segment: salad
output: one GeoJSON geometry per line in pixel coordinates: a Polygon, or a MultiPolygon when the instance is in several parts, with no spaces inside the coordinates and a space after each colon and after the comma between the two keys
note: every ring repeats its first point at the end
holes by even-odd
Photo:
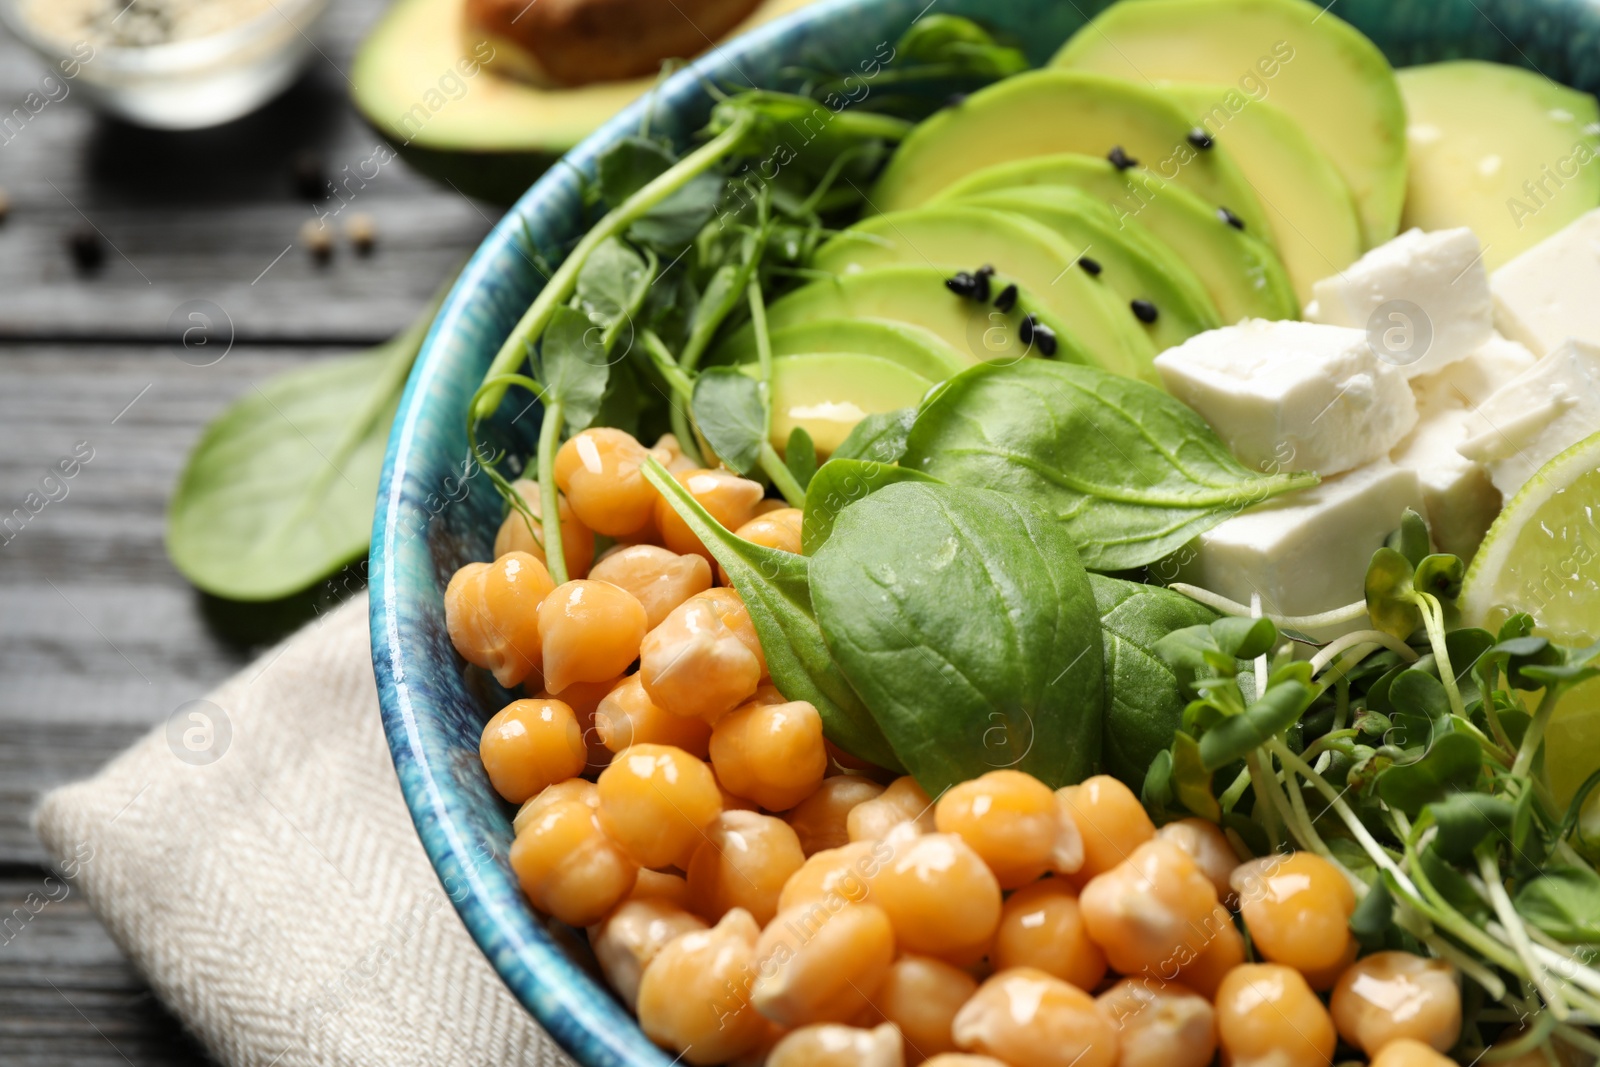
{"type": "Polygon", "coordinates": [[[489,783],[516,811],[510,861],[531,903],[554,922],[584,929],[601,973],[651,1038],[688,1064],[1028,1067],[1269,1067],[1592,1064],[1600,1053],[1600,599],[1590,514],[1600,483],[1599,182],[1578,163],[1559,185],[1524,186],[1516,158],[1592,158],[1600,117],[1595,100],[1522,70],[1467,60],[1395,71],[1358,31],[1304,0],[1142,0],[1109,6],[1039,71],[972,21],[930,13],[852,72],[795,70],[792,91],[721,92],[702,141],[682,154],[644,129],[606,152],[588,192],[594,223],[570,250],[524,249],[548,279],[501,349],[467,412],[472,448],[507,504],[492,558],[457,570],[444,598],[454,648],[501,688],[479,748],[489,783]],[[506,454],[489,443],[532,400],[544,410],[535,454],[506,454]]]}

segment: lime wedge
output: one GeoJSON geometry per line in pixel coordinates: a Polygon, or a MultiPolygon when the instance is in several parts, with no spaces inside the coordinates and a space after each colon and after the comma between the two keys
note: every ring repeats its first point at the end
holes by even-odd
{"type": "MultiPolygon", "coordinates": [[[[1600,639],[1600,434],[1594,434],[1550,461],[1513,497],[1491,527],[1467,573],[1460,600],[1464,621],[1494,631],[1512,614],[1525,611],[1535,619],[1537,633],[1570,647],[1584,647],[1600,639]]],[[[1545,742],[1546,775],[1559,802],[1565,803],[1577,786],[1600,765],[1600,684],[1589,682],[1568,693],[1554,713],[1545,742]]]]}

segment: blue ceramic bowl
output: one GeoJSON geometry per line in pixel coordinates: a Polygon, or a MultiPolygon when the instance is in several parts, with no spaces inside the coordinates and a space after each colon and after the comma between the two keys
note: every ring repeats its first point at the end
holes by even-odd
{"type": "MultiPolygon", "coordinates": [[[[469,477],[464,411],[492,356],[542,283],[527,241],[552,260],[583,231],[578,172],[592,175],[600,152],[641,125],[644,104],[628,109],[577,148],[522,198],[472,257],[432,327],[394,421],[376,512],[371,558],[371,618],[373,657],[387,734],[403,791],[426,850],[471,933],[512,991],[559,1042],[587,1067],[670,1064],[568,946],[580,943],[547,925],[526,904],[508,864],[511,810],[494,795],[477,758],[478,737],[487,718],[511,698],[455,656],[445,629],[442,594],[453,571],[467,561],[489,559],[502,505],[484,477],[469,477]]],[[[827,0],[718,49],[663,84],[652,102],[651,129],[685,142],[710,114],[705,83],[780,87],[790,66],[855,71],[927,10],[971,16],[1023,42],[1037,64],[1109,0],[827,0]]],[[[1337,0],[1336,14],[1362,28],[1398,65],[1474,56],[1532,67],[1555,79],[1593,92],[1600,87],[1600,3],[1595,0],[1337,0]]],[[[486,436],[514,457],[533,454],[540,414],[536,404],[521,408],[515,393],[486,436]]]]}

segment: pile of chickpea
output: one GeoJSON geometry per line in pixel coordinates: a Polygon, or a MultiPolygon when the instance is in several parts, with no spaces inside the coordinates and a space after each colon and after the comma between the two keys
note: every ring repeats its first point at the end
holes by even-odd
{"type": "MultiPolygon", "coordinates": [[[[1020,771],[996,770],[930,799],[909,776],[893,780],[828,745],[815,707],[786,699],[768,681],[762,648],[737,592],[715,584],[709,553],[639,473],[648,450],[619,430],[591,429],[566,442],[556,458],[565,559],[576,579],[555,587],[535,533],[515,510],[498,534],[495,561],[464,566],[446,592],[448,631],[464,659],[538,695],[510,703],[483,731],[481,759],[497,793],[519,806],[510,862],[533,905],[562,923],[585,928],[602,972],[649,1036],[690,1063],[784,1067],[1209,1067],[1218,1051],[1234,1067],[1312,1067],[1332,1063],[1339,1037],[1379,1067],[1446,1067],[1462,1026],[1459,976],[1446,962],[1390,950],[1360,958],[1348,924],[1358,898],[1339,867],[1307,851],[1242,862],[1217,826],[1192,818],[1157,829],[1129,788],[1105,775],[1055,791],[1020,771]],[[594,561],[595,533],[618,545],[594,561]]],[[[723,471],[691,470],[669,436],[653,452],[723,525],[770,547],[799,551],[799,512],[764,501],[761,485],[723,471]]],[[[536,486],[518,483],[532,510],[540,509],[536,486]]]]}

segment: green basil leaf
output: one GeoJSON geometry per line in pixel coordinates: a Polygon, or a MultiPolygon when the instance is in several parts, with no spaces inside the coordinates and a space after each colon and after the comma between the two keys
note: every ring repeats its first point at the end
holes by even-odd
{"type": "Polygon", "coordinates": [[[899,463],[905,451],[907,436],[917,416],[917,409],[905,408],[886,413],[870,414],[855,426],[840,446],[831,455],[830,459],[863,459],[885,464],[899,463]]]}
{"type": "Polygon", "coordinates": [[[1270,684],[1264,694],[1240,714],[1220,721],[1206,731],[1199,741],[1199,753],[1205,770],[1214,771],[1244,757],[1271,738],[1295,723],[1320,693],[1320,688],[1297,677],[1285,677],[1282,681],[1270,684]]]}
{"type": "Polygon", "coordinates": [[[903,463],[953,484],[982,486],[1025,499],[1058,518],[1078,546],[1086,568],[1105,571],[1136,568],[1160,559],[1244,508],[1282,493],[1317,483],[1316,474],[1258,474],[1240,465],[1198,414],[1156,387],[1094,368],[1040,360],[1023,360],[1010,365],[980,364],[947,381],[941,391],[924,403],[909,436],[903,463]]]}
{"type": "Polygon", "coordinates": [[[1438,830],[1432,846],[1449,862],[1460,864],[1468,862],[1477,846],[1492,834],[1509,840],[1514,817],[1514,805],[1502,798],[1482,793],[1471,792],[1454,794],[1428,805],[1426,810],[1432,814],[1438,830]]]}
{"type": "Polygon", "coordinates": [[[713,367],[702,373],[695,382],[691,403],[695,424],[722,461],[738,474],[747,474],[757,465],[766,436],[766,407],[762,400],[760,383],[732,367],[713,367]]]}
{"type": "Polygon", "coordinates": [[[930,477],[908,469],[870,461],[847,459],[831,459],[820,468],[807,490],[802,523],[802,553],[810,557],[827,540],[840,513],[851,504],[891,484],[908,481],[935,482],[930,477]]]}
{"type": "Polygon", "coordinates": [[[1449,793],[1473,789],[1482,771],[1483,754],[1476,740],[1467,734],[1451,732],[1436,737],[1428,752],[1417,762],[1390,767],[1377,776],[1377,791],[1383,801],[1413,817],[1417,816],[1426,805],[1444,799],[1449,793]]]}
{"type": "Polygon", "coordinates": [[[1515,911],[1544,932],[1567,944],[1600,944],[1600,874],[1589,868],[1574,865],[1546,868],[1542,875],[1528,882],[1514,897],[1515,911]]]}
{"type": "Polygon", "coordinates": [[[653,457],[641,468],[645,478],[658,490],[727,572],[743,602],[759,635],[773,682],[787,699],[811,702],[822,716],[826,737],[848,752],[884,768],[899,771],[902,765],[872,717],[831,656],[814,613],[810,594],[809,563],[806,557],[753,544],[725,530],[653,457]]]}
{"type": "Polygon", "coordinates": [[[996,768],[1012,768],[1030,773],[1052,787],[1078,782],[1095,771],[1100,751],[1103,664],[1099,618],[1087,576],[1062,525],[1021,500],[987,490],[903,481],[886,487],[841,512],[832,534],[811,560],[811,594],[824,637],[840,668],[874,715],[902,762],[930,795],[996,768]]]}
{"type": "Polygon", "coordinates": [[[540,342],[540,375],[548,391],[548,398],[561,404],[568,432],[574,435],[590,425],[599,411],[609,377],[610,363],[601,340],[601,331],[591,323],[587,315],[575,309],[563,306],[556,310],[540,342]]]}
{"type": "Polygon", "coordinates": [[[796,425],[791,432],[785,447],[785,465],[802,489],[806,489],[818,471],[818,462],[814,442],[811,436],[803,426],[796,425]]]}

